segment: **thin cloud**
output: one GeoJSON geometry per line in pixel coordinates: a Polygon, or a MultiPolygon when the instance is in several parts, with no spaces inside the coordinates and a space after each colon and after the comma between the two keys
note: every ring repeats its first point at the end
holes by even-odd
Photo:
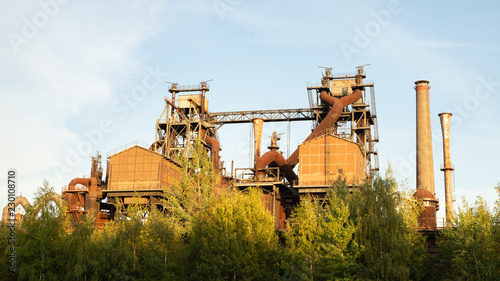
{"type": "Polygon", "coordinates": [[[442,48],[470,48],[474,49],[491,50],[500,50],[500,48],[484,44],[474,43],[453,42],[449,41],[418,41],[418,44],[423,47],[442,48]]]}

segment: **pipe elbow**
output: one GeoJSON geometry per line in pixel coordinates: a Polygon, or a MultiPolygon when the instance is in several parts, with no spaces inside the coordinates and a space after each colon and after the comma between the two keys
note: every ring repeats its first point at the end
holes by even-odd
{"type": "Polygon", "coordinates": [[[81,184],[87,187],[90,187],[91,183],[91,179],[89,178],[75,178],[69,183],[68,188],[70,190],[74,190],[77,184],[81,184]]]}
{"type": "Polygon", "coordinates": [[[320,99],[325,102],[329,104],[331,107],[334,104],[337,99],[332,96],[329,95],[327,90],[322,90],[320,93],[320,99]]]}
{"type": "Polygon", "coordinates": [[[275,162],[284,174],[286,179],[291,183],[297,179],[297,177],[293,169],[281,153],[272,150],[267,152],[258,159],[256,163],[256,175],[259,180],[264,176],[264,172],[261,170],[263,169],[273,162],[275,162]]]}

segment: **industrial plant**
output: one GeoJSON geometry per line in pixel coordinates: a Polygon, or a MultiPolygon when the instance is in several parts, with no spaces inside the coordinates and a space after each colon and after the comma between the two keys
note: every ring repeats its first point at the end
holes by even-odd
{"type": "MultiPolygon", "coordinates": [[[[263,191],[262,200],[268,210],[274,216],[276,229],[285,229],[293,207],[305,197],[324,205],[328,189],[339,177],[343,177],[351,188],[369,179],[373,171],[378,171],[378,153],[375,145],[379,140],[374,83],[367,80],[363,66],[358,66],[354,73],[332,74],[332,68],[324,68],[320,83],[307,85],[306,92],[309,103],[305,108],[215,112],[209,111],[209,81],[203,81],[196,85],[182,85],[170,82],[169,90],[170,96],[164,98],[165,106],[155,123],[156,131],[151,145],[130,144],[107,153],[106,160],[99,154],[92,157],[90,177],[74,178],[63,187],[61,196],[54,194],[54,201],[59,204],[67,203],[66,210],[72,219],[76,220],[85,215],[96,220],[97,226],[101,226],[114,218],[115,213],[134,203],[165,209],[165,191],[179,183],[183,173],[181,159],[191,158],[195,141],[200,141],[209,153],[213,170],[219,179],[219,188],[236,188],[244,190],[250,187],[258,187],[263,191]],[[221,149],[218,128],[229,125],[253,124],[251,148],[253,167],[235,167],[227,164],[233,159],[222,160],[219,154],[221,149]],[[312,131],[286,159],[280,148],[280,135],[286,132],[274,132],[269,143],[263,142],[262,137],[263,126],[271,122],[291,122],[296,121],[312,121],[312,131]],[[107,172],[103,173],[103,159],[107,172]]],[[[416,96],[417,178],[415,197],[425,209],[419,217],[419,228],[423,231],[433,231],[439,228],[435,215],[440,205],[435,193],[429,101],[429,81],[420,80],[415,83],[416,96]]],[[[445,184],[447,221],[451,219],[453,197],[452,166],[450,159],[449,143],[450,113],[441,113],[443,135],[445,184]]],[[[30,204],[24,197],[18,197],[15,202],[25,207],[30,204]]],[[[3,221],[12,215],[4,208],[3,221]]]]}

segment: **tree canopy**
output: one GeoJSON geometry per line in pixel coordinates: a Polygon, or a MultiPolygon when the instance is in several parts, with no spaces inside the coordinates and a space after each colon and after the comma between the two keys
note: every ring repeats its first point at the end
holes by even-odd
{"type": "MultiPolygon", "coordinates": [[[[341,178],[333,184],[323,205],[312,198],[304,197],[294,209],[286,230],[276,231],[272,214],[263,207],[262,194],[257,187],[244,192],[232,189],[215,191],[215,178],[210,169],[203,169],[192,163],[190,172],[168,196],[165,211],[136,203],[129,206],[126,212],[119,212],[114,220],[98,229],[93,221],[83,216],[80,221],[71,222],[63,209],[50,202],[53,190],[46,181],[37,193],[34,205],[45,206],[40,209],[30,208],[16,231],[17,268],[14,275],[7,274],[3,265],[0,280],[239,280],[499,280],[500,274],[500,186],[496,186],[499,197],[493,209],[481,198],[470,204],[465,199],[454,215],[454,224],[439,232],[436,249],[427,250],[424,245],[424,237],[415,228],[419,209],[414,199],[398,185],[390,171],[383,177],[376,174],[359,186],[350,186],[341,178]],[[198,196],[194,199],[188,197],[193,194],[198,196]]],[[[9,229],[2,223],[0,239],[1,262],[7,262],[9,229]]],[[[201,150],[200,157],[208,158],[201,150]]]]}

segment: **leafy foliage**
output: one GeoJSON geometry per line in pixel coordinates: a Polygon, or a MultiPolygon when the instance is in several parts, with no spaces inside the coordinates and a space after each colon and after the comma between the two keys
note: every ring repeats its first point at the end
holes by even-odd
{"type": "MultiPolygon", "coordinates": [[[[454,220],[456,225],[448,227],[442,232],[438,250],[438,254],[444,262],[441,269],[448,276],[455,276],[463,280],[500,280],[500,247],[498,218],[499,214],[498,209],[500,199],[497,201],[496,214],[492,213],[484,199],[478,197],[474,204],[471,205],[464,199],[461,207],[455,215],[454,220]]],[[[496,190],[500,192],[498,185],[496,190]]]]}
{"type": "Polygon", "coordinates": [[[340,179],[333,187],[334,191],[348,205],[350,213],[349,218],[353,223],[356,229],[354,236],[354,240],[362,249],[357,261],[358,265],[361,269],[358,273],[358,278],[363,279],[398,280],[404,280],[409,279],[413,267],[423,252],[423,241],[414,229],[418,212],[416,204],[411,203],[411,198],[398,190],[397,183],[389,168],[384,179],[376,173],[370,181],[366,181],[361,185],[353,188],[351,195],[346,190],[346,182],[340,179]]]}
{"type": "Polygon", "coordinates": [[[33,206],[43,206],[39,211],[33,207],[28,208],[20,229],[17,235],[17,257],[19,262],[17,270],[19,280],[59,280],[64,274],[64,269],[60,265],[61,261],[64,261],[63,249],[66,226],[65,221],[61,215],[62,211],[53,203],[49,199],[54,190],[46,180],[35,195],[35,201],[33,206]]]}
{"type": "Polygon", "coordinates": [[[164,190],[164,192],[167,198],[165,202],[167,206],[172,218],[176,219],[185,230],[189,231],[190,224],[193,219],[193,215],[199,210],[205,208],[210,200],[214,195],[218,179],[214,172],[206,150],[200,140],[194,141],[193,148],[188,158],[184,154],[178,159],[181,163],[184,172],[179,183],[164,190]]]}
{"type": "Polygon", "coordinates": [[[287,243],[286,259],[283,263],[285,280],[319,280],[348,279],[354,277],[357,267],[355,260],[359,252],[357,244],[352,238],[356,228],[349,219],[349,210],[347,204],[338,198],[332,191],[328,196],[329,205],[323,208],[307,199],[302,201],[294,211],[289,231],[286,233],[287,243]]]}
{"type": "Polygon", "coordinates": [[[272,280],[278,278],[279,262],[281,258],[278,240],[274,226],[274,220],[269,212],[265,210],[259,190],[251,189],[247,195],[235,190],[230,193],[219,196],[211,200],[209,205],[199,213],[194,222],[189,244],[189,259],[193,280],[227,280],[231,279],[242,280],[272,280]]]}
{"type": "MultiPolygon", "coordinates": [[[[384,178],[378,175],[359,186],[349,187],[341,178],[334,184],[327,196],[328,204],[321,206],[314,201],[304,200],[295,208],[287,229],[281,237],[285,243],[280,244],[271,214],[265,209],[261,199],[262,193],[255,188],[246,193],[234,190],[215,195],[215,177],[211,171],[192,164],[190,168],[203,174],[187,173],[177,190],[168,212],[138,204],[130,206],[115,219],[98,230],[94,222],[84,217],[79,221],[70,223],[63,209],[53,203],[53,190],[46,181],[37,193],[34,206],[45,206],[41,209],[29,208],[16,234],[17,264],[15,280],[276,280],[500,280],[500,185],[496,187],[499,197],[493,211],[480,196],[472,205],[465,200],[454,216],[455,224],[441,231],[436,255],[428,255],[423,245],[423,237],[415,229],[419,209],[409,193],[401,191],[389,170],[384,178]],[[189,194],[196,194],[196,199],[187,198],[189,194]]],[[[7,253],[8,229],[3,226],[0,235],[0,251],[7,253]]],[[[8,280],[13,276],[1,275],[0,280],[8,280]]],[[[206,158],[202,146],[199,155],[206,158]]],[[[208,160],[198,165],[211,164],[208,160]]]]}

